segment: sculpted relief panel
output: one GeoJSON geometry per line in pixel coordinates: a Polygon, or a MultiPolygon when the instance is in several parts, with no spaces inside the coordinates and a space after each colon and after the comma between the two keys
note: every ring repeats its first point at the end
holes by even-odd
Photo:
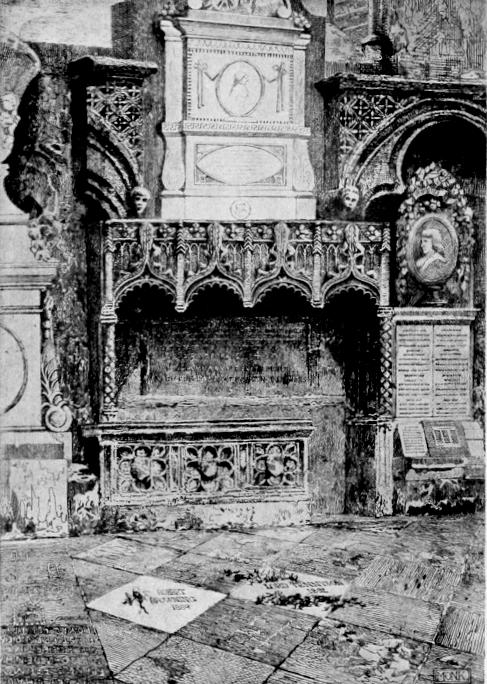
{"type": "Polygon", "coordinates": [[[222,41],[207,41],[193,42],[193,47],[188,53],[188,69],[190,80],[187,95],[189,118],[248,120],[253,121],[292,121],[293,97],[293,72],[292,47],[283,46],[273,53],[258,44],[251,47],[244,43],[233,43],[228,51],[222,48],[222,41]]]}

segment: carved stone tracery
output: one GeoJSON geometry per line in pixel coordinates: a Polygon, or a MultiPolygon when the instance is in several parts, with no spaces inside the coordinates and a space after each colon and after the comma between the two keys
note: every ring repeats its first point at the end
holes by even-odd
{"type": "Polygon", "coordinates": [[[111,445],[105,447],[110,465],[110,497],[114,503],[136,501],[142,494],[145,500],[179,497],[198,499],[229,494],[254,494],[260,491],[271,493],[280,491],[305,492],[306,439],[302,437],[283,439],[273,438],[250,440],[243,437],[235,439],[216,438],[208,441],[191,441],[169,440],[148,436],[138,441],[111,441],[111,445]]]}

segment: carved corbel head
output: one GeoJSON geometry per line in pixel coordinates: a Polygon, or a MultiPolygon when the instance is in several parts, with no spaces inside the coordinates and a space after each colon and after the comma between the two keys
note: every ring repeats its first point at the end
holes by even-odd
{"type": "Polygon", "coordinates": [[[151,197],[151,193],[145,187],[141,186],[136,186],[131,190],[130,195],[132,205],[132,209],[136,217],[141,218],[144,216],[148,203],[151,197]]]}

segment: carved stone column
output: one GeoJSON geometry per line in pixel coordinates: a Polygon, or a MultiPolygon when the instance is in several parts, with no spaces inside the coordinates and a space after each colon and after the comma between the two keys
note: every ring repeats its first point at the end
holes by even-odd
{"type": "Polygon", "coordinates": [[[394,310],[390,307],[380,305],[378,314],[380,322],[380,383],[379,408],[380,418],[377,424],[375,447],[376,501],[376,516],[392,515],[393,483],[392,463],[393,453],[393,423],[394,405],[393,382],[393,326],[394,310]]]}
{"type": "MultiPolygon", "coordinates": [[[[49,298],[44,296],[56,274],[57,262],[49,257],[42,245],[42,237],[33,225],[29,225],[29,218],[12,203],[5,191],[4,182],[8,169],[2,163],[0,173],[0,375],[1,380],[0,407],[1,434],[0,441],[2,531],[6,538],[18,538],[31,534],[38,536],[58,536],[67,534],[67,466],[71,458],[71,436],[68,432],[71,422],[71,413],[61,393],[50,320],[49,298]]],[[[17,110],[25,89],[40,70],[40,64],[36,54],[12,34],[1,33],[2,45],[0,71],[0,106],[3,114],[0,135],[0,152],[2,161],[9,156],[14,140],[14,134],[19,118],[17,110]]]]}

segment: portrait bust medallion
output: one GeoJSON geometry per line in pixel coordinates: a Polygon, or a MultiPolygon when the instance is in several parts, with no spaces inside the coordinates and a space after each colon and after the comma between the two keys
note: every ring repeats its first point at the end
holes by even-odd
{"type": "Polygon", "coordinates": [[[458,253],[458,239],[454,228],[444,216],[436,214],[427,214],[419,219],[413,226],[410,232],[406,249],[408,268],[418,282],[428,285],[433,285],[445,282],[451,275],[456,265],[458,253]]]}

